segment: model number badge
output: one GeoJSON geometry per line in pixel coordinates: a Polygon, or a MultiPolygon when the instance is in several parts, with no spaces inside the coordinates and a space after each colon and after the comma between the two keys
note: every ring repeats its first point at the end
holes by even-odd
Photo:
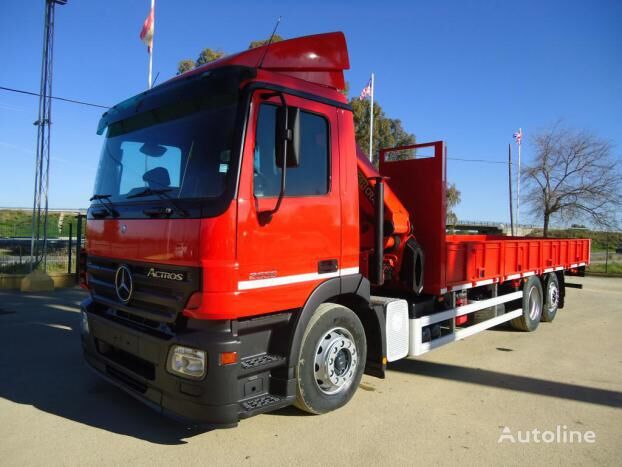
{"type": "Polygon", "coordinates": [[[155,268],[150,268],[147,273],[147,277],[153,278],[170,280],[179,281],[184,281],[184,273],[179,273],[169,272],[156,270],[155,268]]]}
{"type": "Polygon", "coordinates": [[[254,272],[249,274],[249,280],[255,280],[268,279],[277,277],[277,271],[265,271],[261,272],[254,272]]]}

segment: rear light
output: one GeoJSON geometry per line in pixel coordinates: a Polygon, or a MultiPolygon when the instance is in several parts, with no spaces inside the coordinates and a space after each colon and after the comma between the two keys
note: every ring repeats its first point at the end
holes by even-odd
{"type": "Polygon", "coordinates": [[[468,318],[468,316],[467,315],[464,315],[456,317],[455,322],[455,324],[459,326],[463,325],[467,322],[468,318]]]}

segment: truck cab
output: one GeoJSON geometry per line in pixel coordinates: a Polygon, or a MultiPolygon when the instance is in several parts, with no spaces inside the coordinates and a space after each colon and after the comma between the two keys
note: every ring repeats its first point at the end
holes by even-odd
{"type": "MultiPolygon", "coordinates": [[[[312,311],[329,299],[369,301],[370,283],[359,273],[359,246],[357,161],[352,114],[343,93],[343,70],[349,68],[345,39],[339,32],[277,43],[227,57],[183,75],[114,107],[102,117],[98,130],[105,135],[91,207],[88,211],[84,284],[91,294],[84,306],[83,344],[87,363],[102,376],[157,409],[192,421],[229,426],[245,416],[290,404],[296,397],[295,371],[301,338],[312,311]]],[[[352,368],[352,354],[340,352],[343,357],[352,368]]],[[[358,370],[348,384],[356,384],[362,372],[358,370]]],[[[362,353],[359,369],[366,363],[362,353]]]]}

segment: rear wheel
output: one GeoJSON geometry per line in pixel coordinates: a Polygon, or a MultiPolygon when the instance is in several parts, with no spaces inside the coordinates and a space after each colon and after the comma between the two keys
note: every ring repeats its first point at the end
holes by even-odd
{"type": "Polygon", "coordinates": [[[545,283],[544,304],[541,321],[552,322],[556,315],[558,309],[560,296],[559,282],[555,273],[551,273],[546,276],[545,283]]]}
{"type": "Polygon", "coordinates": [[[326,303],[319,306],[307,326],[302,340],[300,356],[296,370],[297,390],[297,398],[295,405],[302,410],[315,414],[322,414],[336,409],[346,404],[353,396],[361,380],[366,360],[366,345],[365,332],[360,320],[353,311],[341,305],[330,303],[326,303]]]}
{"type": "Polygon", "coordinates": [[[524,285],[523,290],[522,309],[524,314],[510,321],[510,324],[514,329],[531,332],[536,330],[542,317],[543,301],[543,294],[542,285],[539,278],[535,276],[531,276],[524,285]]]}

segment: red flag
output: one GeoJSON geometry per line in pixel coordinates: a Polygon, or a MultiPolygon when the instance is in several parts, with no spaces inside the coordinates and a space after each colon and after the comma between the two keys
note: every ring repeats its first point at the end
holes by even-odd
{"type": "Polygon", "coordinates": [[[154,8],[151,8],[149,14],[145,20],[142,29],[140,33],[140,39],[146,44],[148,49],[148,53],[151,53],[153,43],[154,27],[154,8]]]}

